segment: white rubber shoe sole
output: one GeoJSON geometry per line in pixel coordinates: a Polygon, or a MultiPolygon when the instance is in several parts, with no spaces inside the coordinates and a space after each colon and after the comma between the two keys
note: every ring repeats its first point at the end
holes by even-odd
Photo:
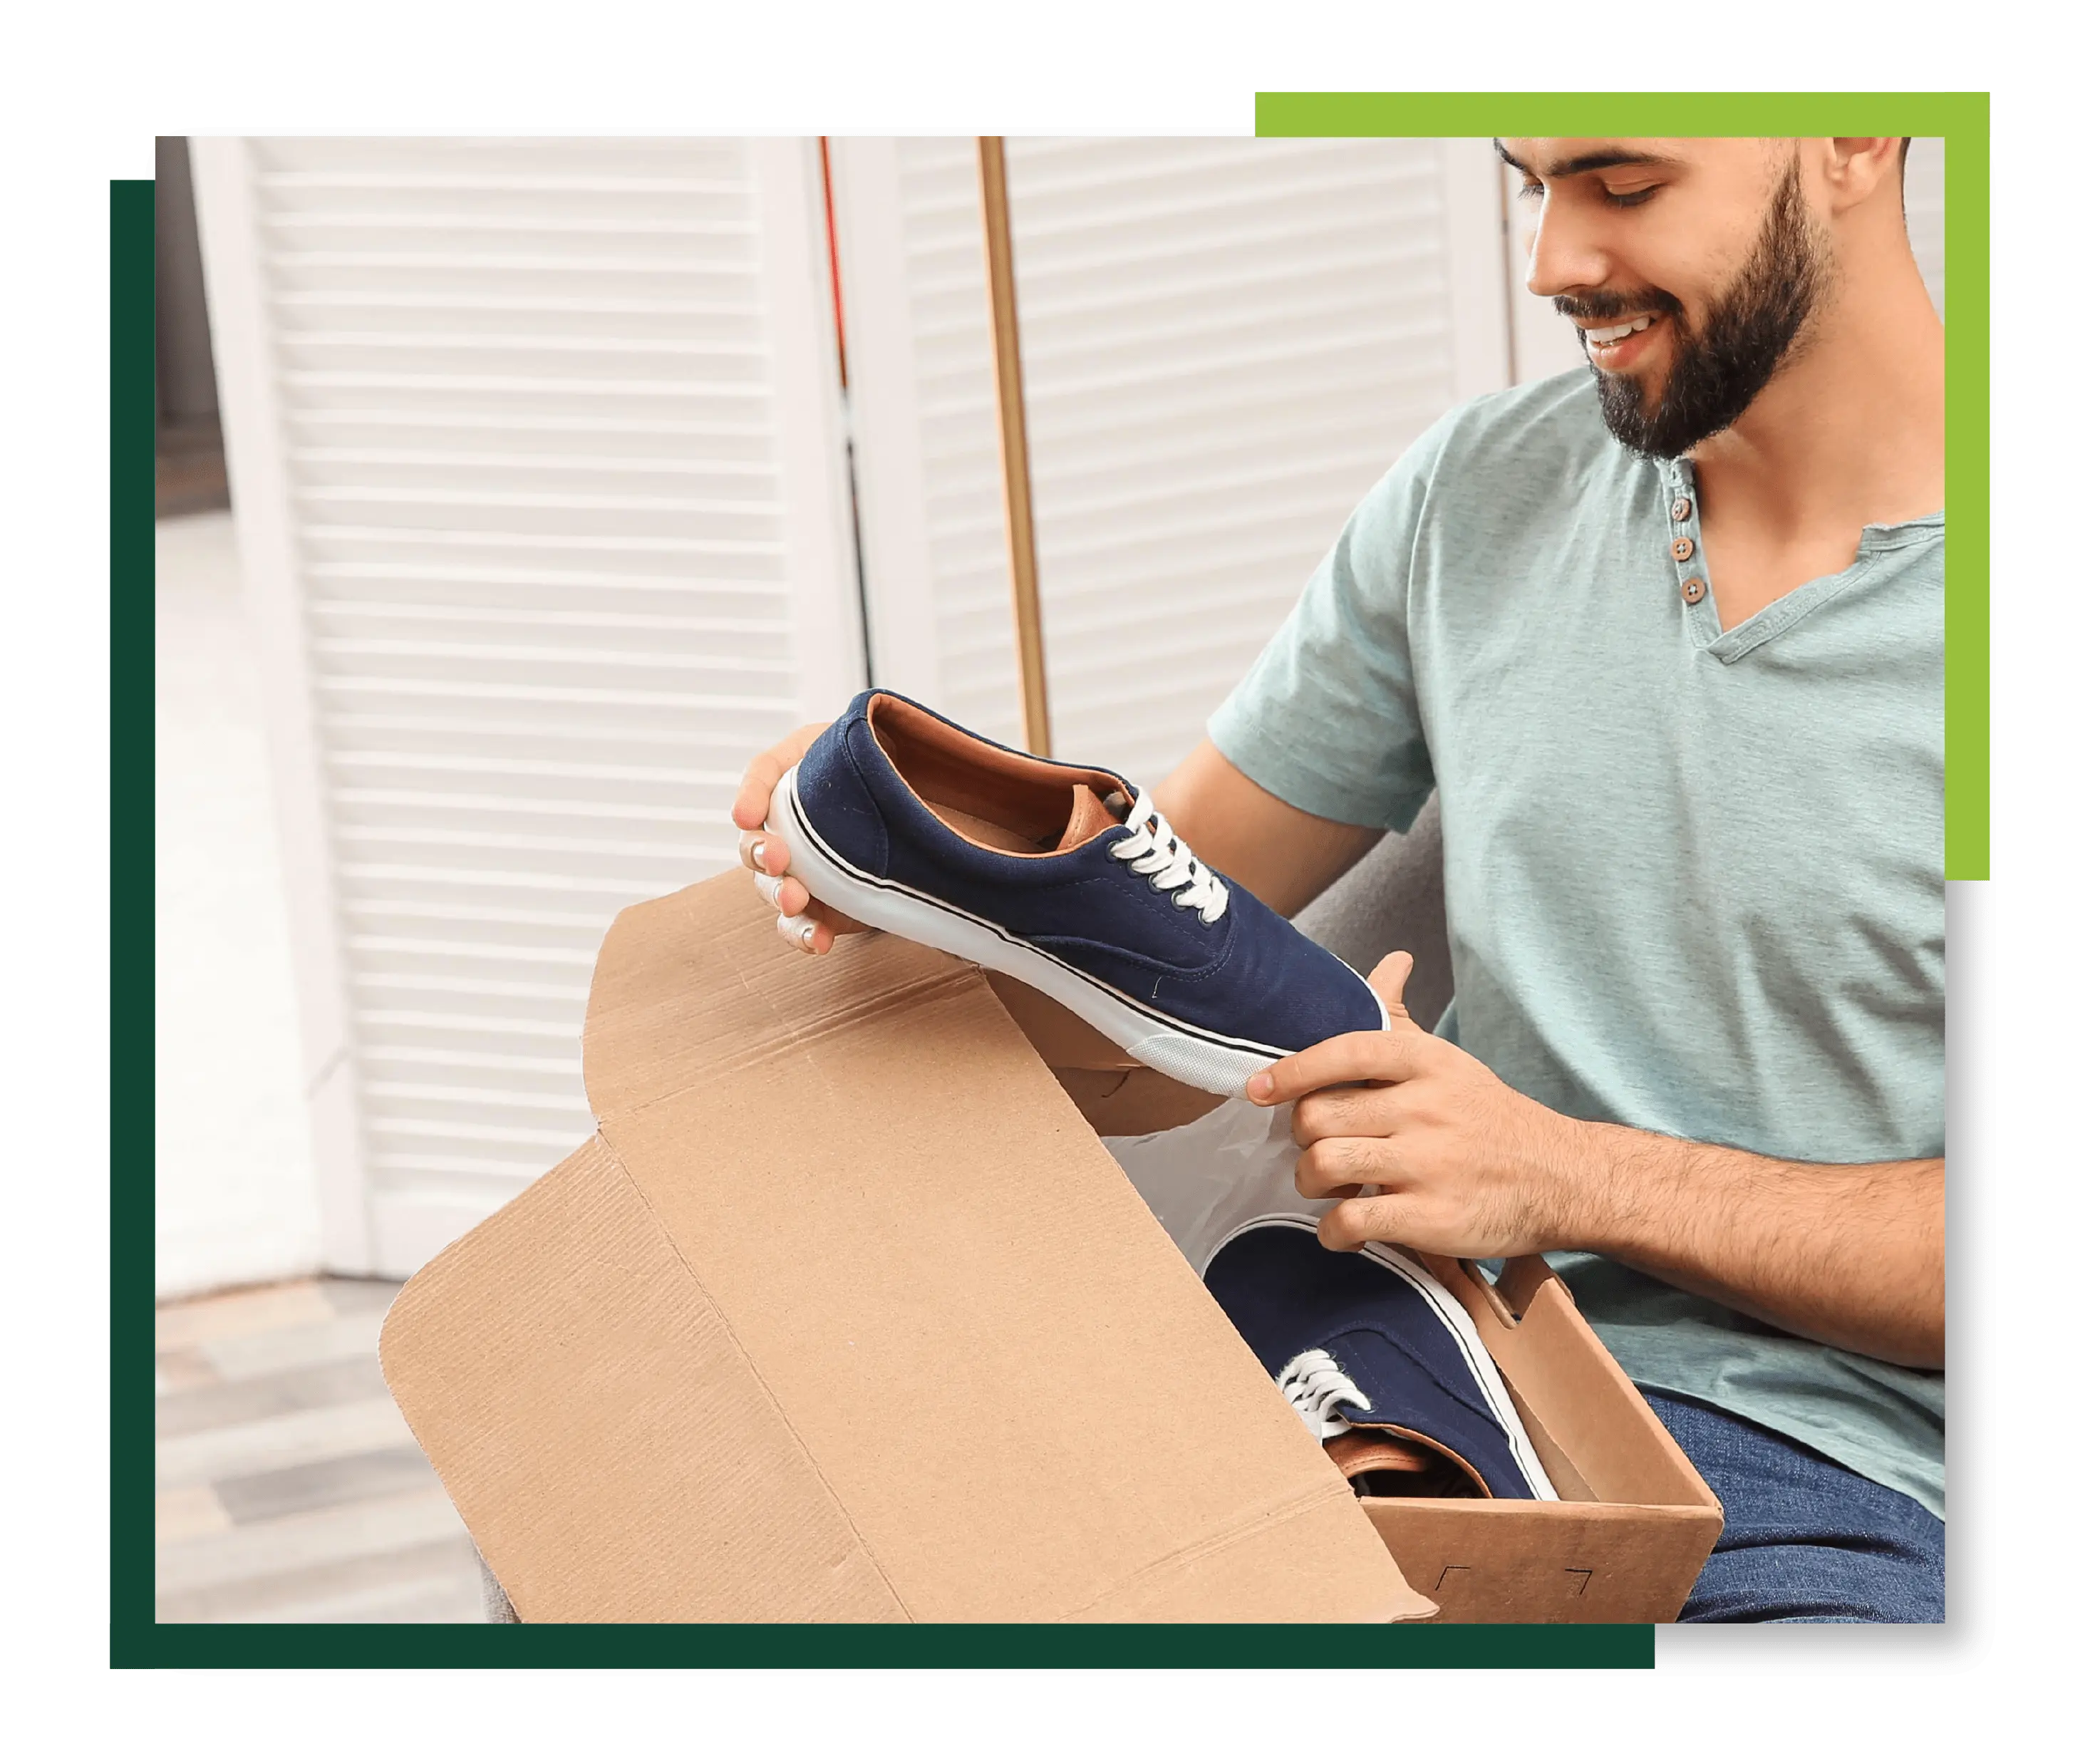
{"type": "Polygon", "coordinates": [[[1120,992],[986,920],[913,889],[863,873],[825,844],[803,814],[796,790],[796,769],[789,770],[773,793],[765,831],[786,840],[790,853],[789,871],[818,900],[864,924],[896,933],[1012,977],[1057,1000],[1143,1064],[1198,1089],[1219,1095],[1241,1094],[1249,1077],[1286,1054],[1285,1049],[1206,1034],[1144,1008],[1120,992]]]}

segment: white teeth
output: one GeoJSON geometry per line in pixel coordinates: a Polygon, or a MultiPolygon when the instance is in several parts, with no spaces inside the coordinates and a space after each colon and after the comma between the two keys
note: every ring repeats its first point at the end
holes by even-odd
{"type": "Polygon", "coordinates": [[[1647,329],[1653,320],[1649,316],[1642,316],[1622,325],[1591,329],[1587,333],[1587,339],[1592,347],[1607,346],[1647,329]]]}

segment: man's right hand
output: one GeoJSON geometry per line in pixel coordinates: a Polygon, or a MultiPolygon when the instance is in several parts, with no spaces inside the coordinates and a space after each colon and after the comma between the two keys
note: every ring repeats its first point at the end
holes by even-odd
{"type": "Polygon", "coordinates": [[[801,881],[787,874],[790,854],[783,840],[765,835],[764,827],[774,786],[829,724],[820,722],[802,726],[752,761],[740,785],[731,809],[731,818],[741,832],[740,860],[753,874],[759,892],[779,913],[777,928],[784,938],[803,951],[820,954],[829,951],[839,935],[862,930],[867,927],[814,900],[801,881]]]}

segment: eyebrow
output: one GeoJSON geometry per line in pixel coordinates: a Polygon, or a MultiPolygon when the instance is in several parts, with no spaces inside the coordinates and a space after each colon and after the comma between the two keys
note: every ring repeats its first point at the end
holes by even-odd
{"type": "Polygon", "coordinates": [[[1621,149],[1606,149],[1552,162],[1538,173],[1510,152],[1498,137],[1492,142],[1496,152],[1507,165],[1529,176],[1560,179],[1616,167],[1636,166],[1682,170],[1686,161],[1667,155],[1621,149]]]}

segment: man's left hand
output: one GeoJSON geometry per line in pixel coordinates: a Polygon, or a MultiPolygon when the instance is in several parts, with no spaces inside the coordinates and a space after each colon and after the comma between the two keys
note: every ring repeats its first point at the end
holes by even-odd
{"type": "Polygon", "coordinates": [[[1392,1027],[1340,1035],[1286,1057],[1248,1081],[1248,1097],[1264,1107],[1295,1103],[1292,1136],[1303,1151],[1295,1167],[1297,1190],[1311,1199],[1348,1194],[1320,1220],[1319,1238],[1329,1248],[1351,1251],[1370,1240],[1390,1241],[1423,1251],[1471,1258],[1518,1256],[1577,1244],[1574,1229],[1587,1158],[1585,1127],[1514,1091],[1467,1052],[1424,1031],[1408,1016],[1401,1000],[1413,957],[1399,952],[1383,960],[1369,981],[1388,1005],[1392,1027]]]}

